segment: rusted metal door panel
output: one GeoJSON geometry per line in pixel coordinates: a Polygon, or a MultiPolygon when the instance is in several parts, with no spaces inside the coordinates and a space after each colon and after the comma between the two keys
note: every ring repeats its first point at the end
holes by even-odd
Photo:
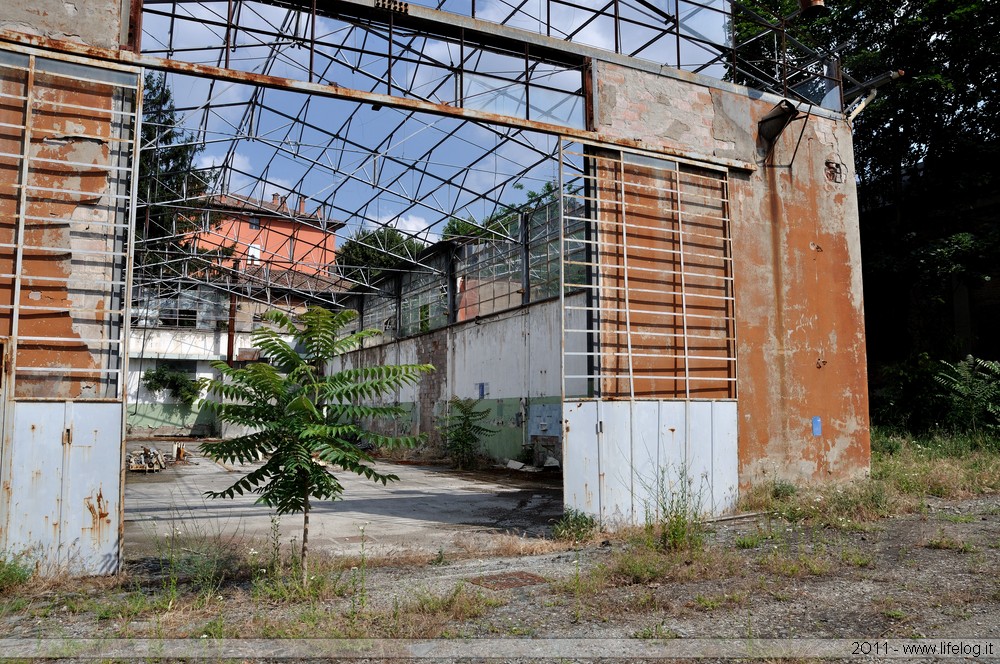
{"type": "Polygon", "coordinates": [[[63,513],[61,535],[62,565],[70,570],[79,569],[89,573],[106,574],[118,569],[120,544],[119,519],[121,501],[118,469],[121,465],[120,451],[122,446],[121,405],[116,403],[74,403],[68,405],[67,430],[69,438],[67,460],[62,479],[63,513]],[[103,469],[99,474],[93,469],[103,469]]]}
{"type": "Polygon", "coordinates": [[[711,404],[713,412],[712,476],[713,480],[712,491],[712,510],[715,515],[734,509],[738,498],[739,484],[738,441],[738,407],[736,402],[728,401],[712,401],[711,404]]]}
{"type": "Polygon", "coordinates": [[[601,434],[597,427],[597,401],[566,401],[563,405],[563,467],[564,501],[567,506],[591,515],[599,515],[601,511],[601,496],[598,478],[599,468],[598,440],[601,434]]]}
{"type": "MultiPolygon", "coordinates": [[[[588,325],[585,331],[571,327],[564,316],[565,345],[569,349],[577,338],[587,342],[588,376],[595,397],[605,399],[733,399],[736,395],[735,322],[727,173],[682,162],[600,148],[562,147],[562,210],[577,210],[572,222],[586,224],[584,240],[569,233],[565,218],[563,235],[564,273],[582,275],[578,281],[563,280],[565,288],[580,288],[588,294],[588,325]],[[585,257],[567,258],[580,245],[587,249],[585,257]]],[[[578,382],[577,375],[566,374],[566,381],[578,382]]],[[[578,309],[569,304],[563,316],[578,309]]],[[[579,394],[567,387],[566,395],[579,394]]]]}
{"type": "Polygon", "coordinates": [[[692,492],[692,501],[703,511],[714,514],[718,514],[734,507],[738,485],[738,463],[736,441],[736,403],[725,401],[693,401],[689,403],[688,414],[687,460],[692,492]]]}
{"type": "Polygon", "coordinates": [[[24,553],[41,563],[40,568],[44,573],[58,568],[60,557],[60,532],[62,528],[62,481],[64,468],[65,402],[29,402],[13,404],[13,435],[18,444],[10,448],[9,483],[9,509],[6,515],[5,542],[10,552],[16,554],[24,553]]]}
{"type": "Polygon", "coordinates": [[[141,73],[135,68],[116,66],[7,44],[0,51],[0,143],[0,251],[0,336],[6,348],[2,405],[5,413],[0,450],[0,550],[31,555],[42,572],[105,573],[117,569],[121,519],[122,437],[125,392],[122,377],[126,372],[129,286],[141,73]]]}
{"type": "Polygon", "coordinates": [[[598,402],[598,429],[604,434],[598,437],[599,449],[599,480],[602,496],[602,506],[601,521],[613,525],[633,523],[634,511],[634,489],[632,441],[632,421],[630,409],[621,407],[617,404],[598,402]]]}
{"type": "Polygon", "coordinates": [[[115,403],[17,402],[14,407],[14,434],[19,443],[12,453],[11,493],[12,499],[7,542],[38,562],[42,572],[64,571],[94,573],[109,573],[117,569],[119,553],[118,512],[120,504],[119,478],[121,429],[120,405],[115,403]],[[110,472],[96,473],[94,468],[110,472]]]}

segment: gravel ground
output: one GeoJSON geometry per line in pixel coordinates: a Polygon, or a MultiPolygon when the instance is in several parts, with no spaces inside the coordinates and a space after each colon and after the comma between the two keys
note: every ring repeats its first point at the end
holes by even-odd
{"type": "MultiPolygon", "coordinates": [[[[138,594],[153,598],[164,595],[165,576],[155,576],[150,559],[130,560],[131,574],[121,579],[92,579],[31,586],[0,595],[0,631],[8,638],[241,638],[381,636],[449,639],[448,648],[465,648],[467,660],[522,661],[571,661],[588,659],[588,646],[608,661],[609,645],[622,648],[618,661],[645,661],[644,650],[656,645],[663,656],[680,653],[679,647],[712,639],[1000,639],[1000,497],[969,501],[931,501],[921,513],[883,520],[862,532],[801,528],[760,516],[711,524],[703,551],[674,555],[668,571],[654,578],[622,577],[622,565],[644,560],[641,547],[625,538],[530,555],[497,555],[497,551],[534,551],[559,545],[527,537],[478,533],[479,541],[464,540],[465,553],[427,558],[368,560],[337,571],[342,590],[308,597],[260,597],[245,577],[225,584],[208,597],[181,577],[181,592],[173,605],[147,607],[130,615],[120,608],[138,594]],[[533,655],[503,656],[496,643],[538,646],[533,655]],[[571,656],[551,657],[557,644],[576,649],[571,656]],[[598,640],[566,645],[565,638],[598,640]]],[[[435,657],[431,646],[418,661],[453,661],[453,656],[435,657]]],[[[245,646],[235,661],[249,660],[245,646]]],[[[405,661],[389,656],[366,661],[405,661]]]]}

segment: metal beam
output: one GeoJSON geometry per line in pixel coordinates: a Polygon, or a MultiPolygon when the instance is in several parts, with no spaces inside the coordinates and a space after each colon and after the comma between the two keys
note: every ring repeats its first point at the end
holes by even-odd
{"type": "Polygon", "coordinates": [[[504,115],[367,91],[362,91],[333,84],[310,83],[306,81],[234,70],[216,66],[192,63],[85,45],[7,30],[1,30],[0,41],[23,44],[53,51],[92,58],[98,60],[139,66],[151,69],[257,86],[264,88],[293,91],[325,97],[410,110],[483,123],[528,130],[573,139],[611,144],[715,164],[746,171],[756,170],[755,165],[749,162],[649,144],[639,139],[625,139],[605,135],[597,131],[591,131],[504,115]]]}

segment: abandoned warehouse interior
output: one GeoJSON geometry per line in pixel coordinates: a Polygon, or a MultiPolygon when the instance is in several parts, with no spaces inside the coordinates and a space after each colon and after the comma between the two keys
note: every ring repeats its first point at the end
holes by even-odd
{"type": "Polygon", "coordinates": [[[500,432],[484,449],[497,458],[557,459],[563,468],[565,504],[612,523],[640,523],[670,495],[687,491],[708,514],[731,510],[741,487],[772,478],[811,482],[848,479],[868,472],[869,448],[860,253],[849,111],[856,103],[832,52],[804,44],[788,17],[769,17],[727,0],[667,3],[621,0],[597,7],[561,0],[512,8],[497,2],[268,1],[92,0],[80,4],[15,1],[0,9],[0,331],[3,347],[0,550],[31,551],[43,568],[107,574],[120,566],[127,376],[138,336],[157,324],[129,314],[149,302],[200,301],[214,322],[183,332],[212,359],[224,356],[219,339],[249,330],[266,307],[345,306],[359,310],[359,324],[385,333],[344,362],[429,362],[438,369],[425,381],[396,395],[414,432],[431,432],[450,396],[482,398],[500,432]],[[202,251],[191,240],[194,220],[212,226],[213,196],[303,201],[283,208],[291,221],[330,220],[367,249],[394,258],[378,271],[339,262],[322,280],[272,282],[271,270],[250,271],[230,253],[202,251]],[[174,103],[142,126],[143,71],[166,72],[174,103]]]}

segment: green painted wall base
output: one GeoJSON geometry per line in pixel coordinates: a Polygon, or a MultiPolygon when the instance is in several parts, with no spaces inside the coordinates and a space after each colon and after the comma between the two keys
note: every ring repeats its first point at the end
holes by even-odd
{"type": "Polygon", "coordinates": [[[206,436],[214,435],[218,428],[214,415],[206,409],[201,409],[183,404],[170,403],[158,404],[133,404],[128,404],[127,415],[127,424],[131,434],[154,435],[183,435],[206,436]]]}

